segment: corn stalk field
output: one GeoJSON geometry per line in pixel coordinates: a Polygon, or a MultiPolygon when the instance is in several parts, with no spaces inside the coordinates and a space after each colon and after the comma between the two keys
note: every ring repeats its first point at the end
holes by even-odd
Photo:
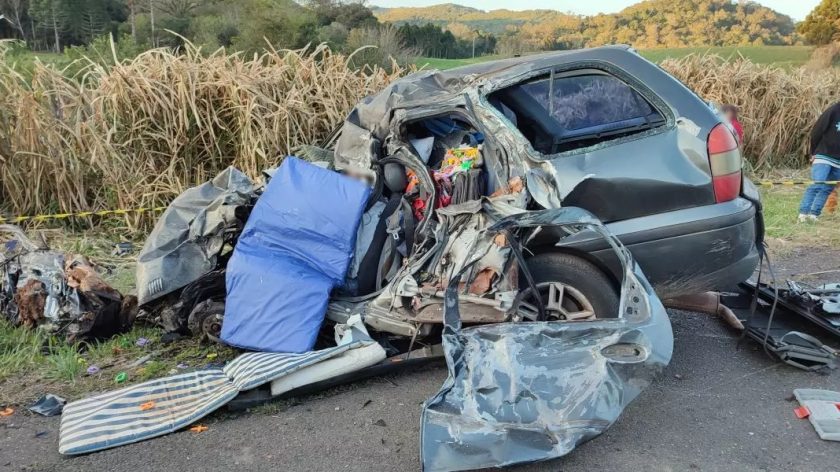
{"type": "Polygon", "coordinates": [[[808,146],[810,129],[821,113],[830,105],[840,100],[840,75],[835,68],[812,69],[805,67],[790,69],[769,65],[760,65],[743,58],[728,62],[716,55],[692,55],[679,59],[666,59],[660,65],[697,93],[704,100],[737,105],[740,109],[740,119],[745,129],[744,153],[753,170],[765,173],[780,168],[799,168],[808,165],[808,146]]]}
{"type": "Polygon", "coordinates": [[[73,78],[51,66],[36,63],[31,75],[24,76],[0,56],[0,212],[10,215],[80,212],[105,208],[147,208],[164,205],[188,187],[204,182],[231,164],[254,177],[300,145],[318,142],[336,128],[359,99],[379,90],[404,71],[397,65],[390,72],[378,67],[355,69],[348,66],[349,57],[333,53],[325,47],[299,51],[269,51],[260,56],[246,57],[218,52],[209,55],[189,46],[178,54],[162,49],[148,51],[131,60],[105,68],[92,62],[73,78]]]}
{"type": "MultiPolygon", "coordinates": [[[[66,213],[104,209],[163,207],[186,188],[205,181],[232,164],[254,177],[300,145],[317,143],[338,126],[356,102],[410,71],[395,64],[388,70],[378,67],[353,68],[351,57],[332,52],[325,46],[295,51],[270,51],[250,57],[218,51],[208,54],[188,45],[177,53],[163,49],[147,51],[134,58],[108,66],[92,62],[74,75],[37,61],[30,73],[22,74],[4,56],[4,45],[0,42],[0,216],[66,213]]],[[[744,152],[755,170],[804,166],[808,130],[824,107],[836,100],[840,77],[833,69],[817,71],[758,65],[744,59],[728,62],[717,56],[700,55],[665,61],[661,65],[706,99],[740,105],[747,134],[744,152]]],[[[142,214],[127,215],[125,223],[135,228],[144,223],[142,214]]]]}

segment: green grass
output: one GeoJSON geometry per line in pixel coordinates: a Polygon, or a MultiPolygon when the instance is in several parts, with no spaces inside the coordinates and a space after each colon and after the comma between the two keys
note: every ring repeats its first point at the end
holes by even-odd
{"type": "Polygon", "coordinates": [[[805,187],[775,187],[762,189],[762,196],[764,207],[764,216],[768,242],[775,252],[783,252],[787,249],[796,246],[825,246],[840,249],[840,212],[832,215],[824,214],[817,223],[797,223],[798,209],[805,187]]]}
{"type": "Polygon", "coordinates": [[[13,326],[4,319],[0,318],[0,382],[19,373],[27,371],[44,362],[42,351],[46,338],[40,331],[31,330],[13,326]]]}
{"type": "Polygon", "coordinates": [[[414,63],[419,68],[444,70],[467,65],[484,62],[492,60],[505,58],[503,56],[495,55],[489,55],[487,56],[481,56],[473,58],[455,59],[445,59],[425,57],[421,57],[415,60],[414,63]]]}
{"type": "MultiPolygon", "coordinates": [[[[640,54],[650,60],[658,63],[668,58],[679,58],[694,54],[715,54],[731,60],[742,56],[756,63],[763,64],[772,64],[784,67],[796,67],[804,65],[810,58],[814,48],[810,46],[730,46],[728,47],[704,47],[670,48],[639,50],[640,54]]],[[[503,58],[503,56],[492,55],[461,59],[444,59],[421,57],[414,61],[417,66],[429,69],[439,69],[444,70],[466,65],[503,58]]]]}
{"type": "Polygon", "coordinates": [[[640,50],[640,54],[650,60],[657,63],[669,58],[680,58],[692,54],[715,54],[731,60],[742,56],[755,63],[762,64],[771,64],[784,67],[796,67],[804,65],[810,58],[814,48],[810,46],[732,46],[730,47],[705,47],[671,48],[640,50]]]}
{"type": "MultiPolygon", "coordinates": [[[[102,341],[68,345],[61,336],[52,337],[42,331],[13,326],[0,315],[0,404],[26,404],[46,392],[72,399],[86,396],[89,392],[109,390],[116,387],[115,376],[124,371],[128,377],[126,385],[167,375],[177,369],[178,364],[184,364],[191,368],[200,367],[210,362],[223,362],[236,356],[238,351],[212,343],[202,343],[196,338],[185,339],[169,345],[163,345],[160,341],[163,330],[138,324],[129,332],[102,341]],[[137,346],[137,340],[144,337],[151,342],[145,346],[137,346]],[[98,366],[99,372],[88,374],[89,366],[98,366]]],[[[126,256],[115,256],[111,254],[114,244],[125,240],[124,231],[99,230],[75,233],[62,229],[41,228],[51,248],[86,255],[94,263],[107,282],[125,294],[134,293],[135,255],[142,245],[140,241],[134,241],[134,253],[126,256]]],[[[30,231],[30,236],[35,236],[35,231],[30,231]]]]}
{"type": "Polygon", "coordinates": [[[201,367],[211,362],[222,362],[235,358],[239,351],[228,347],[210,343],[202,343],[196,338],[184,339],[169,345],[161,345],[160,338],[164,331],[155,327],[136,326],[129,332],[104,341],[71,345],[66,344],[62,338],[49,336],[37,330],[11,326],[6,320],[0,320],[0,406],[6,404],[26,404],[46,392],[52,393],[70,399],[86,396],[89,392],[109,390],[116,387],[115,378],[121,371],[127,374],[126,385],[168,375],[179,370],[177,366],[184,363],[188,368],[201,367]],[[141,338],[147,338],[151,342],[144,346],[137,346],[137,340],[141,338]],[[89,375],[87,369],[95,365],[99,371],[89,375]]]}

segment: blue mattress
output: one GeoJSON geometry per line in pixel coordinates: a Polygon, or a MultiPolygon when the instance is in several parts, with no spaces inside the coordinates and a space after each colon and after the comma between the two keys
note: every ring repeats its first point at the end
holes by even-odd
{"type": "Polygon", "coordinates": [[[312,349],[325,314],[330,291],[342,283],[353,253],[356,231],[370,192],[367,184],[289,156],[274,175],[263,194],[257,202],[241,235],[227,268],[227,293],[225,314],[221,337],[228,344],[246,349],[267,352],[306,352],[312,349]]]}

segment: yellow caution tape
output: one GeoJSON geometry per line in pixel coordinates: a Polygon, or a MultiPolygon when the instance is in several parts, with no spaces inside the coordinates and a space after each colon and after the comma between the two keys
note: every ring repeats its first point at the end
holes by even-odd
{"type": "Polygon", "coordinates": [[[763,186],[807,186],[815,184],[840,185],[840,181],[761,181],[756,183],[756,185],[763,186]]]}
{"type": "Polygon", "coordinates": [[[87,211],[72,213],[65,213],[42,215],[24,216],[20,216],[5,218],[0,215],[0,224],[5,223],[18,223],[28,221],[42,221],[56,219],[76,218],[97,216],[102,217],[120,215],[124,215],[132,213],[159,212],[163,211],[168,207],[156,207],[152,208],[120,209],[109,210],[87,211]]]}
{"type": "MultiPolygon", "coordinates": [[[[119,209],[110,210],[88,211],[72,213],[66,213],[12,217],[6,218],[0,215],[0,224],[7,223],[17,223],[29,221],[43,221],[47,220],[89,217],[96,216],[100,217],[124,215],[132,213],[159,212],[165,211],[167,207],[155,207],[153,208],[119,209]]],[[[817,184],[840,185],[840,181],[759,181],[754,183],[759,186],[805,186],[817,184]]]]}

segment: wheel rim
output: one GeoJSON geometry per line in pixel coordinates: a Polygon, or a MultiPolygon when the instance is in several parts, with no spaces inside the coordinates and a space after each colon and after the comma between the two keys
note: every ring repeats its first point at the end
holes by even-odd
{"type": "MultiPolygon", "coordinates": [[[[546,315],[546,321],[586,321],[595,319],[595,311],[591,303],[585,295],[574,287],[560,282],[543,282],[535,285],[542,300],[546,315]]],[[[537,321],[539,317],[539,309],[536,301],[533,296],[532,288],[521,292],[514,310],[514,321],[537,321]]]]}

